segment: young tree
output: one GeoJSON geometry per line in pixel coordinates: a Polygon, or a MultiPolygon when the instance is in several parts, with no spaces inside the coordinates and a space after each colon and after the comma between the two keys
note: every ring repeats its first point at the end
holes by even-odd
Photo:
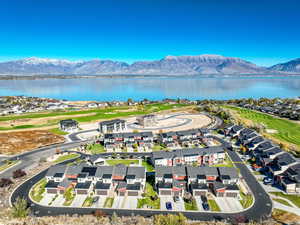
{"type": "Polygon", "coordinates": [[[6,187],[12,184],[14,183],[10,180],[12,179],[5,178],[1,178],[0,183],[0,187],[6,187]]]}
{"type": "Polygon", "coordinates": [[[26,172],[20,169],[16,170],[13,172],[13,176],[14,180],[15,178],[19,178],[25,176],[26,176],[26,172]]]}

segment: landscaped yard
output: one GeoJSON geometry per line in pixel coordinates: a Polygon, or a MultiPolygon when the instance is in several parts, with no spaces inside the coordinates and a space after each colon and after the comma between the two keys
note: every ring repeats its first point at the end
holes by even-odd
{"type": "Polygon", "coordinates": [[[247,195],[242,192],[240,192],[240,195],[242,199],[241,198],[240,202],[244,209],[245,209],[251,206],[253,202],[253,196],[250,194],[247,195]]]}
{"type": "Polygon", "coordinates": [[[39,182],[34,185],[30,193],[30,195],[33,200],[37,202],[40,202],[43,197],[43,193],[45,192],[45,187],[47,183],[47,182],[46,178],[43,178],[43,179],[39,181],[39,182]]]}
{"type": "Polygon", "coordinates": [[[4,164],[0,166],[0,172],[1,172],[15,165],[20,162],[19,160],[15,160],[13,161],[7,160],[4,164]]]}
{"type": "Polygon", "coordinates": [[[76,195],[75,196],[75,192],[73,188],[71,187],[67,189],[64,194],[65,202],[62,204],[65,206],[70,206],[72,203],[76,195]]]}
{"type": "Polygon", "coordinates": [[[223,163],[219,164],[212,165],[212,167],[234,167],[234,166],[231,160],[227,154],[226,155],[225,159],[223,163]]]}
{"type": "Polygon", "coordinates": [[[85,200],[82,206],[84,207],[88,207],[92,206],[93,201],[93,197],[89,196],[85,199],[85,200]]]}
{"type": "Polygon", "coordinates": [[[50,129],[49,131],[55,134],[60,135],[66,135],[69,133],[64,131],[63,131],[58,128],[52,128],[54,129],[50,129]]]}
{"type": "Polygon", "coordinates": [[[266,114],[247,109],[240,108],[231,106],[223,106],[226,108],[232,110],[234,110],[240,117],[253,121],[253,122],[263,124],[268,129],[275,130],[276,132],[271,134],[267,134],[269,135],[280,141],[297,145],[300,149],[300,124],[298,124],[288,120],[279,118],[266,114]]]}
{"type": "Polygon", "coordinates": [[[295,195],[291,194],[285,194],[281,192],[270,192],[270,194],[280,197],[285,198],[289,200],[299,208],[300,208],[300,196],[295,195]]]}
{"type": "Polygon", "coordinates": [[[152,148],[153,151],[156,151],[167,150],[167,148],[161,145],[157,144],[155,144],[152,148]]]}
{"type": "Polygon", "coordinates": [[[198,207],[195,199],[194,199],[190,202],[184,202],[185,208],[185,210],[196,210],[194,211],[198,210],[198,207]]]}
{"type": "Polygon", "coordinates": [[[64,161],[76,158],[80,156],[79,154],[75,153],[70,153],[72,154],[63,155],[57,158],[54,162],[54,163],[58,164],[56,163],[60,163],[64,161]]]}
{"type": "Polygon", "coordinates": [[[144,197],[140,199],[138,199],[137,208],[144,208],[146,206],[147,208],[156,209],[160,209],[160,200],[157,195],[157,194],[154,190],[152,185],[151,184],[147,182],[146,185],[145,189],[145,193],[143,195],[144,197]]]}
{"type": "Polygon", "coordinates": [[[105,208],[111,208],[113,204],[114,200],[114,198],[106,198],[104,205],[105,208]]]}
{"type": "Polygon", "coordinates": [[[106,151],[103,145],[99,144],[89,144],[88,146],[87,144],[86,150],[87,150],[91,152],[91,154],[97,154],[101,153],[106,152],[106,151]]]}
{"type": "Polygon", "coordinates": [[[211,199],[208,199],[208,203],[211,211],[221,212],[219,211],[221,211],[219,206],[218,205],[215,200],[211,199]]]}
{"type": "Polygon", "coordinates": [[[144,166],[145,167],[147,172],[153,172],[154,171],[154,167],[148,162],[144,160],[142,162],[142,166],[144,166]]]}
{"type": "Polygon", "coordinates": [[[114,159],[110,160],[106,160],[106,163],[109,165],[113,165],[122,164],[126,165],[135,164],[139,164],[139,160],[129,160],[125,159],[123,160],[119,159],[121,160],[117,159],[114,159]]]}

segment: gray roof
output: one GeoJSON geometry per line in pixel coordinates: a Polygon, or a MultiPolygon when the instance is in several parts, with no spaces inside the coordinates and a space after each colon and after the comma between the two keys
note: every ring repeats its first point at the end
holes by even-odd
{"type": "Polygon", "coordinates": [[[122,164],[117,164],[119,165],[115,165],[113,168],[113,176],[126,176],[127,168],[126,166],[122,164]]]}
{"type": "Polygon", "coordinates": [[[81,165],[74,165],[68,166],[66,170],[66,174],[71,175],[76,175],[80,173],[83,167],[83,164],[79,164],[81,165]]]}
{"type": "Polygon", "coordinates": [[[135,178],[139,179],[144,178],[145,178],[146,174],[145,167],[139,166],[131,166],[127,168],[127,176],[130,175],[128,176],[133,175],[135,175],[135,178]]]}
{"type": "Polygon", "coordinates": [[[296,160],[291,154],[288,153],[284,153],[276,157],[277,163],[282,166],[288,165],[293,163],[297,161],[296,160]]]}
{"type": "Polygon", "coordinates": [[[198,175],[213,176],[218,176],[218,171],[216,167],[206,167],[208,166],[202,167],[194,167],[188,166],[186,167],[187,169],[187,174],[189,177],[190,178],[197,178],[198,175]]]}
{"type": "Polygon", "coordinates": [[[222,175],[223,177],[228,176],[232,179],[237,179],[239,177],[237,169],[232,167],[218,167],[219,174],[222,180],[222,175]]]}
{"type": "Polygon", "coordinates": [[[119,119],[115,119],[115,120],[104,121],[99,123],[101,126],[104,125],[108,125],[116,123],[124,123],[127,121],[119,119]]]}
{"type": "Polygon", "coordinates": [[[97,166],[97,170],[95,176],[95,177],[102,178],[103,178],[103,175],[108,175],[108,174],[112,175],[113,171],[113,166],[99,166],[98,168],[97,166]]]}
{"type": "Polygon", "coordinates": [[[52,177],[57,173],[65,173],[66,169],[66,165],[53,165],[55,166],[51,166],[48,170],[46,174],[46,178],[48,175],[48,177],[52,177]]]}
{"type": "Polygon", "coordinates": [[[172,167],[168,166],[158,166],[157,168],[156,166],[155,175],[157,177],[164,177],[165,174],[172,174],[173,170],[172,172],[172,167]]]}

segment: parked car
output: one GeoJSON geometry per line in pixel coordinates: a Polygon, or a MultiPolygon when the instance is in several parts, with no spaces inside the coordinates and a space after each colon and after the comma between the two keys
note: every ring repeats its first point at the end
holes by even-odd
{"type": "Polygon", "coordinates": [[[205,211],[209,211],[210,209],[209,205],[206,201],[205,204],[203,201],[202,206],[205,211]]]}
{"type": "Polygon", "coordinates": [[[172,210],[172,206],[171,202],[166,202],[166,209],[168,210],[172,210]]]}
{"type": "Polygon", "coordinates": [[[207,203],[207,197],[203,195],[201,195],[201,200],[203,203],[207,203]]]}
{"type": "Polygon", "coordinates": [[[263,182],[265,185],[272,184],[273,180],[271,178],[265,177],[263,180],[263,182]]]}
{"type": "Polygon", "coordinates": [[[180,200],[179,197],[180,196],[174,196],[174,202],[176,202],[180,200]]]}

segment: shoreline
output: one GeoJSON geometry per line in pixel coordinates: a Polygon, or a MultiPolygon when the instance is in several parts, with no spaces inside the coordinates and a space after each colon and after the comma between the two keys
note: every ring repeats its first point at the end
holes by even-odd
{"type": "Polygon", "coordinates": [[[103,74],[101,75],[0,75],[0,80],[32,80],[55,79],[81,79],[104,78],[118,78],[118,79],[122,78],[126,79],[131,78],[188,78],[225,78],[287,78],[291,77],[295,78],[299,77],[300,79],[300,74],[235,74],[228,74],[230,75],[223,74],[219,75],[215,74],[209,75],[188,75],[190,74],[184,75],[147,75],[129,74],[119,75],[121,74],[111,75],[113,74],[107,75],[103,74]]]}

